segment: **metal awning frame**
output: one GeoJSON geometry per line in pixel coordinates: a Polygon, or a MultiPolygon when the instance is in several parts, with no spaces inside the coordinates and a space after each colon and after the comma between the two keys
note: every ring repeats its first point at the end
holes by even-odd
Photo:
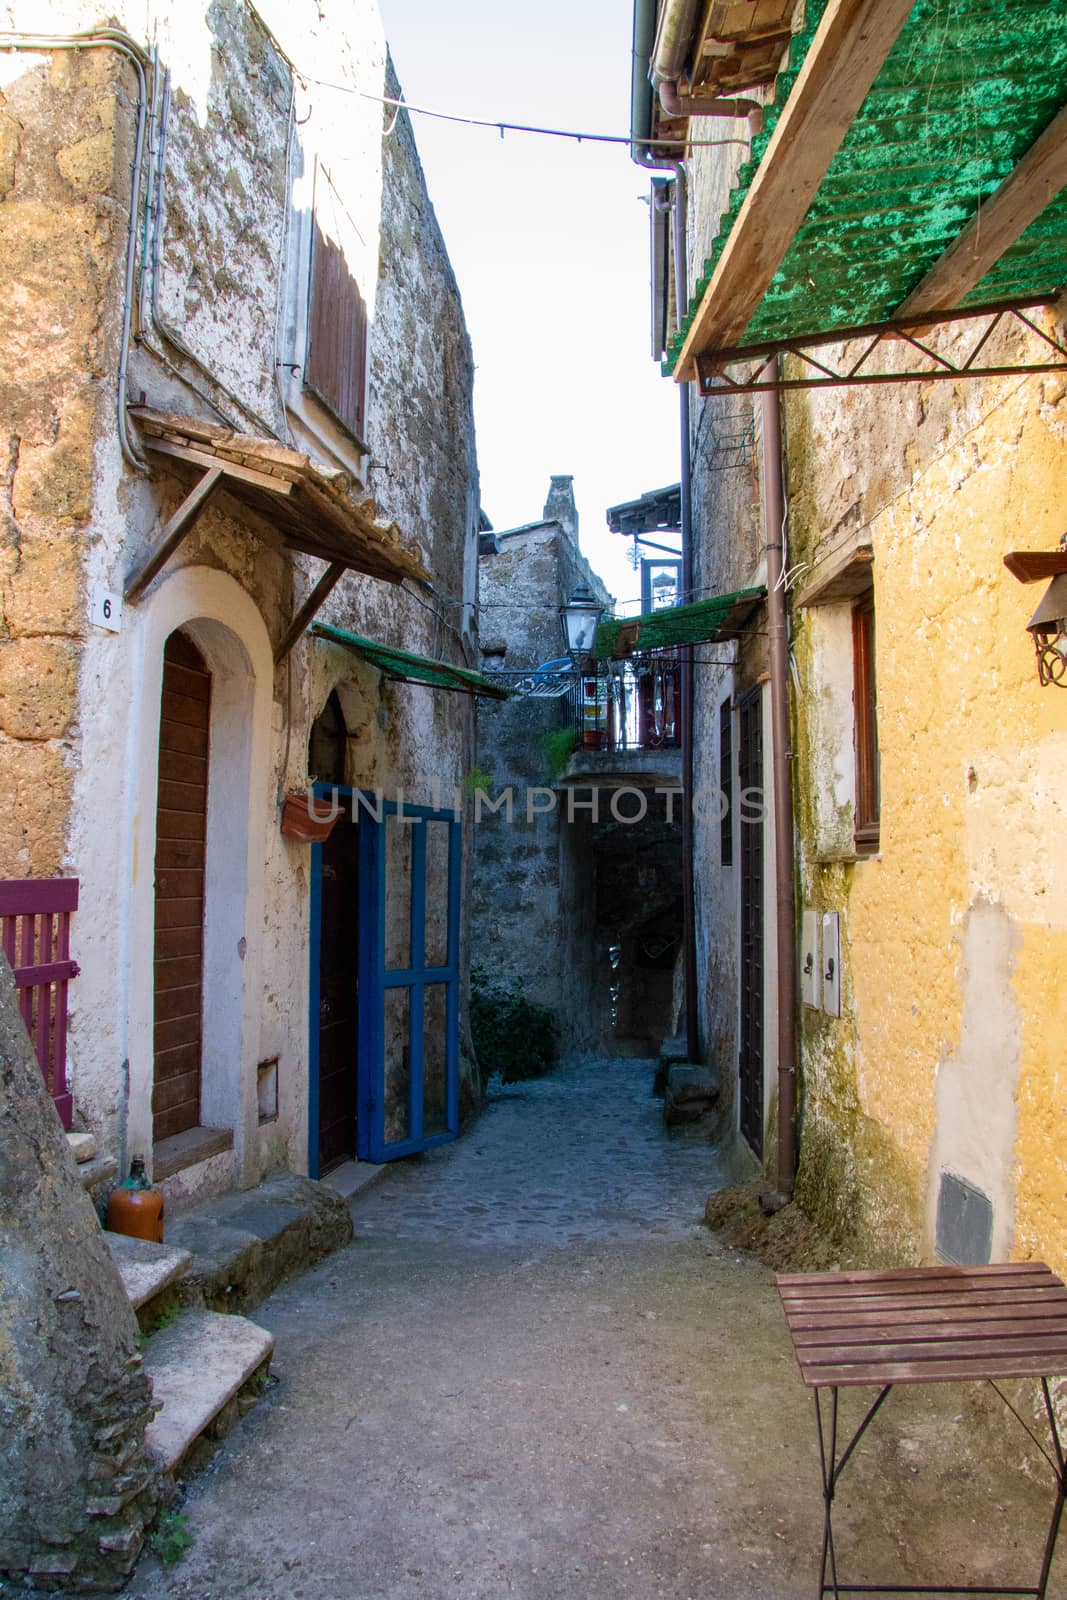
{"type": "Polygon", "coordinates": [[[1057,303],[1058,295],[1048,295],[1020,302],[1010,301],[937,313],[928,312],[855,327],[784,338],[748,346],[705,351],[695,357],[697,384],[702,396],[868,386],[906,382],[958,381],[966,378],[1011,376],[1067,372],[1067,345],[1034,322],[1026,312],[1057,303]],[[1013,320],[1054,353],[1052,357],[1024,362],[981,361],[982,352],[997,329],[1013,320]],[[955,361],[931,347],[927,337],[932,327],[986,320],[967,357],[955,361]],[[902,344],[910,346],[925,363],[902,370],[876,371],[867,366],[872,357],[889,346],[898,351],[902,344]],[[865,347],[858,357],[847,351],[835,367],[813,353],[832,345],[845,345],[864,340],[865,347]],[[787,378],[780,373],[778,356],[795,356],[806,369],[787,378]]]}
{"type": "Polygon", "coordinates": [[[314,622],[309,629],[309,637],[344,648],[392,681],[500,700],[508,699],[512,692],[510,686],[493,682],[501,673],[489,675],[376,642],[329,624],[314,622]]]}

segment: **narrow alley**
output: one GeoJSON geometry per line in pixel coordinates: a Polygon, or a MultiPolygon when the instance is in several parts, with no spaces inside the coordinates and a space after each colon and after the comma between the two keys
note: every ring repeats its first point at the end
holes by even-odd
{"type": "MultiPolygon", "coordinates": [[[[752,1259],[724,1249],[700,1221],[707,1192],[730,1179],[706,1140],[665,1134],[647,1061],[569,1063],[550,1077],[499,1090],[464,1139],[395,1168],[353,1204],[357,1236],[348,1248],[276,1293],[255,1315],[276,1336],[275,1384],[191,1487],[182,1508],[194,1544],[177,1566],[146,1557],[125,1592],[127,1600],[200,1600],[225,1594],[243,1600],[547,1600],[551,1597],[792,1600],[813,1593],[822,1513],[810,1402],[794,1367],[770,1272],[752,1259]]],[[[975,1402],[946,1387],[936,1401],[913,1390],[862,1457],[840,1513],[841,1545],[860,1551],[861,1571],[991,1572],[1028,1563],[1046,1517],[1047,1488],[1008,1467],[1018,1448],[977,1461],[965,1444],[975,1402]],[[922,1507],[907,1497],[922,1471],[922,1507]]]]}

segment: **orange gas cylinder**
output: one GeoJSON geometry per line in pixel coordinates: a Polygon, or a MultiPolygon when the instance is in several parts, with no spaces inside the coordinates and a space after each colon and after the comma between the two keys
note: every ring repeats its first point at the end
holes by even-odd
{"type": "Polygon", "coordinates": [[[108,1202],[107,1217],[107,1230],[155,1242],[163,1243],[164,1196],[150,1185],[145,1174],[144,1157],[136,1156],[132,1159],[129,1177],[112,1192],[108,1202]]]}

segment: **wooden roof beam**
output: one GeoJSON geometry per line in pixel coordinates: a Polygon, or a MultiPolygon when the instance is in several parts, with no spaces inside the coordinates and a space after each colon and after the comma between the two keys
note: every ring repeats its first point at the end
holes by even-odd
{"type": "Polygon", "coordinates": [[[695,358],[701,351],[738,345],[799,228],[834,157],[913,7],[913,0],[830,0],[696,315],[675,369],[679,382],[696,378],[695,358]]]}
{"type": "Polygon", "coordinates": [[[1067,185],[1067,107],[1062,109],[930,271],[895,314],[898,318],[929,312],[944,312],[958,307],[1005,253],[1067,185]]]}

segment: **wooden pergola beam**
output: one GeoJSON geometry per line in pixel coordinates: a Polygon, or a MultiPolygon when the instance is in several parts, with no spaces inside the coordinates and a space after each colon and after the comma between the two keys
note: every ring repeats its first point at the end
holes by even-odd
{"type": "Polygon", "coordinates": [[[674,369],[678,382],[696,378],[695,356],[704,350],[738,345],[801,224],[832,161],[912,9],[914,0],[830,0],[820,25],[725,246],[674,369]]]}
{"type": "Polygon", "coordinates": [[[958,236],[895,314],[898,318],[929,312],[944,312],[958,306],[1067,184],[1067,106],[1063,108],[958,236]]]}

